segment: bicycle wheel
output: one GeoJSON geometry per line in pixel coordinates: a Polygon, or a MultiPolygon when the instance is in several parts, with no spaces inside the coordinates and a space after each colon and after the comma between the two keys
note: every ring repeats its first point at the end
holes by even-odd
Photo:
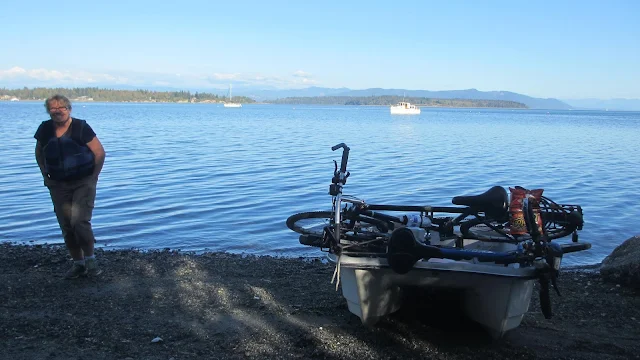
{"type": "MultiPolygon", "coordinates": [[[[464,237],[477,240],[497,242],[508,242],[515,243],[532,239],[531,238],[531,234],[527,233],[520,235],[510,235],[506,224],[491,223],[491,227],[480,221],[475,221],[475,219],[470,221],[469,227],[464,230],[461,226],[461,231],[464,237]],[[494,230],[492,227],[499,229],[499,231],[494,230]]],[[[546,226],[544,230],[545,230],[546,239],[551,240],[562,238],[571,235],[575,228],[560,226],[554,226],[552,227],[546,226]]]]}
{"type": "Polygon", "coordinates": [[[304,212],[292,215],[286,220],[286,224],[289,229],[298,233],[308,235],[322,236],[324,227],[330,225],[331,220],[333,217],[333,213],[329,211],[317,211],[315,212],[304,212]]]}
{"type": "MultiPolygon", "coordinates": [[[[464,237],[485,241],[496,242],[507,242],[516,243],[522,241],[526,241],[531,239],[531,235],[527,233],[520,235],[511,235],[509,232],[509,225],[508,221],[503,222],[493,221],[487,221],[483,219],[475,218],[464,222],[460,227],[461,232],[464,237]]],[[[544,234],[547,240],[552,240],[561,238],[572,234],[582,220],[582,215],[577,212],[546,212],[542,212],[544,234]]],[[[531,213],[529,218],[533,218],[533,213],[531,213]]]]}
{"type": "MultiPolygon", "coordinates": [[[[314,212],[304,212],[292,215],[287,219],[286,223],[288,228],[298,233],[307,235],[322,236],[324,227],[331,225],[335,213],[328,211],[316,211],[314,212]]],[[[372,238],[388,231],[388,225],[384,221],[364,216],[356,216],[354,221],[353,216],[349,216],[348,220],[344,214],[342,214],[342,229],[350,232],[355,232],[355,234],[344,234],[351,238],[355,237],[362,240],[372,238]]]]}
{"type": "Polygon", "coordinates": [[[579,210],[553,209],[551,210],[543,208],[541,214],[543,220],[545,233],[549,240],[561,238],[570,235],[575,231],[581,229],[583,224],[583,219],[582,214],[579,210]]]}
{"type": "Polygon", "coordinates": [[[529,234],[525,234],[516,238],[510,234],[507,228],[508,222],[488,221],[484,219],[475,218],[465,221],[460,227],[460,231],[465,238],[491,242],[499,242],[516,243],[524,240],[523,237],[530,237],[529,234]]]}

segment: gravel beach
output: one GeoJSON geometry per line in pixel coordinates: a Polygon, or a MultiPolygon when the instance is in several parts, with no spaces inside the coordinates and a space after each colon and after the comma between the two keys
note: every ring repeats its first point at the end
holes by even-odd
{"type": "Polygon", "coordinates": [[[97,250],[97,256],[104,271],[97,279],[64,280],[62,276],[71,264],[67,251],[61,246],[30,246],[0,243],[0,359],[7,359],[264,359],[316,358],[321,359],[596,359],[640,359],[640,292],[604,282],[594,269],[563,269],[559,285],[563,297],[552,294],[554,318],[546,320],[540,311],[536,294],[521,325],[499,340],[492,340],[484,330],[463,316],[453,293],[418,293],[397,312],[385,318],[373,327],[366,327],[347,310],[346,302],[331,280],[334,269],[333,264],[300,259],[246,256],[222,253],[191,254],[174,251],[97,250]]]}

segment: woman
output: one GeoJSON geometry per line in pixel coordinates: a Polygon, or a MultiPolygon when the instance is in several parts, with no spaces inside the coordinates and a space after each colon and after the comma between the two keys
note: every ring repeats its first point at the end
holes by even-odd
{"type": "Polygon", "coordinates": [[[71,117],[72,105],[67,97],[60,95],[55,95],[45,100],[45,107],[51,118],[41,123],[34,136],[37,141],[35,151],[36,159],[52,200],[55,213],[63,235],[66,246],[74,262],[72,267],[65,275],[65,279],[73,279],[83,276],[98,276],[101,272],[97,265],[94,253],[95,238],[92,230],[91,221],[95,200],[98,177],[104,164],[105,154],[104,148],[93,130],[86,121],[71,117]]]}

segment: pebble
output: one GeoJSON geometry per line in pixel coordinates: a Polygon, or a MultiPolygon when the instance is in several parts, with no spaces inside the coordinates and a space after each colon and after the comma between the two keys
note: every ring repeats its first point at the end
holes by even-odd
{"type": "Polygon", "coordinates": [[[156,337],[150,341],[153,343],[157,343],[163,341],[163,339],[159,337],[156,337]]]}

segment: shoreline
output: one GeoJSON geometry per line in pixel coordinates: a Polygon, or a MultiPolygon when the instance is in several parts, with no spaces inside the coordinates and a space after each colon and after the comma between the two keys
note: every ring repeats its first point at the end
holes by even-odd
{"type": "MultiPolygon", "coordinates": [[[[143,254],[166,251],[174,252],[189,256],[199,256],[211,254],[220,254],[233,256],[250,257],[265,257],[275,259],[309,261],[307,262],[319,261],[325,263],[329,263],[326,252],[317,251],[319,255],[315,256],[290,254],[255,254],[242,251],[234,252],[229,252],[209,249],[205,248],[198,250],[184,250],[181,248],[171,248],[167,247],[159,248],[147,248],[107,246],[101,245],[101,240],[96,243],[95,249],[107,253],[115,251],[131,251],[143,254]]],[[[570,264],[568,266],[564,260],[561,270],[576,271],[590,271],[597,272],[602,264],[602,260],[596,263],[584,264],[570,264]]],[[[23,246],[48,247],[65,247],[64,241],[38,244],[34,243],[27,243],[12,241],[0,241],[0,245],[23,246]]]]}
{"type": "Polygon", "coordinates": [[[103,273],[98,279],[63,280],[62,275],[71,264],[64,246],[0,244],[0,351],[5,359],[138,359],[198,359],[203,358],[236,359],[250,358],[263,359],[317,358],[340,359],[364,358],[443,359],[603,359],[640,358],[640,292],[603,282],[597,272],[565,268],[558,284],[563,297],[552,294],[553,318],[544,320],[535,295],[521,325],[498,340],[491,340],[483,329],[461,316],[455,301],[446,292],[411,298],[398,312],[390,315],[373,327],[366,327],[347,309],[346,301],[331,282],[334,266],[323,261],[220,253],[186,254],[176,251],[96,250],[103,273]]]}
{"type": "MultiPolygon", "coordinates": [[[[461,109],[494,109],[517,110],[550,111],[563,111],[586,112],[639,112],[638,110],[607,110],[603,108],[601,109],[583,109],[579,108],[563,109],[555,109],[511,107],[459,107],[437,106],[430,106],[424,105],[419,107],[426,108],[461,109]]],[[[129,103],[140,104],[151,104],[153,103],[162,104],[225,104],[222,102],[169,102],[163,102],[159,101],[155,102],[149,101],[93,101],[71,100],[74,103],[120,103],[125,104],[129,103]]],[[[252,103],[243,103],[243,105],[287,105],[294,106],[298,105],[319,106],[347,106],[370,107],[378,106],[381,107],[387,107],[392,105],[355,105],[333,104],[277,104],[261,102],[254,102],[252,103]]],[[[26,100],[12,101],[15,102],[34,102],[43,103],[45,99],[40,100],[26,100]]],[[[9,100],[0,100],[0,102],[13,102],[9,100]]]]}
{"type": "MultiPolygon", "coordinates": [[[[126,104],[130,103],[141,104],[208,104],[220,105],[225,103],[224,102],[204,101],[193,102],[187,101],[166,102],[164,101],[90,101],[86,100],[70,99],[73,104],[78,103],[117,103],[126,104]]],[[[305,106],[339,106],[362,107],[388,107],[392,105],[356,105],[334,104],[308,104],[286,103],[250,102],[252,103],[243,103],[243,105],[279,105],[296,106],[300,105],[305,106]]],[[[547,109],[533,109],[526,107],[481,107],[471,106],[465,107],[443,106],[421,105],[416,105],[422,108],[439,108],[462,109],[494,109],[517,110],[542,110],[547,111],[547,109]]],[[[27,100],[12,101],[8,100],[0,100],[0,102],[31,102],[43,103],[46,99],[27,100]]]]}

